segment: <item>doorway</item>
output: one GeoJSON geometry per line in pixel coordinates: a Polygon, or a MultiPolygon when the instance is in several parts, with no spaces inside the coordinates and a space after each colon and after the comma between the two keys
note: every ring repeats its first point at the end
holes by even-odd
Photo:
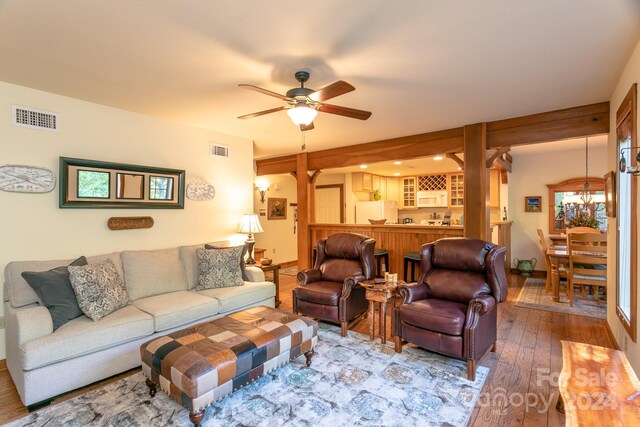
{"type": "Polygon", "coordinates": [[[315,222],[318,223],[335,224],[344,223],[344,207],[345,203],[344,198],[344,188],[343,184],[331,184],[329,185],[320,185],[316,186],[315,197],[316,197],[315,204],[315,222]]]}

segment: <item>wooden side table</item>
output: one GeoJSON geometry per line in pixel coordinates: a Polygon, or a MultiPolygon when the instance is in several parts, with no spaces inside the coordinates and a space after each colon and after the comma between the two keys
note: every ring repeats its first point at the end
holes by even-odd
{"type": "Polygon", "coordinates": [[[276,287],[275,306],[278,307],[281,302],[279,299],[279,271],[282,265],[278,264],[272,264],[267,266],[263,266],[258,263],[253,266],[260,268],[264,272],[273,272],[273,281],[276,287]]]}
{"type": "Polygon", "coordinates": [[[375,309],[376,303],[379,307],[379,332],[381,343],[386,344],[386,305],[390,298],[393,300],[393,304],[394,310],[396,304],[395,299],[397,292],[397,286],[407,283],[403,281],[392,283],[375,284],[375,280],[361,281],[361,285],[366,288],[365,296],[369,303],[369,314],[371,319],[370,330],[370,340],[374,340],[375,336],[375,309]]]}

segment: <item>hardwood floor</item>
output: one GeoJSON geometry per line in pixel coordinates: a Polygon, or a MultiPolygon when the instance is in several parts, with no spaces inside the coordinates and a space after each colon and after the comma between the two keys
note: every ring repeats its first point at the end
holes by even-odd
{"type": "MultiPolygon", "coordinates": [[[[498,343],[496,352],[487,354],[480,365],[490,367],[490,372],[477,405],[470,419],[470,426],[559,426],[564,425],[564,417],[555,409],[558,393],[556,381],[562,365],[561,345],[560,340],[568,340],[608,347],[613,347],[607,334],[604,320],[516,307],[514,302],[524,282],[522,276],[510,275],[509,280],[509,291],[508,300],[498,306],[498,343]]],[[[27,410],[21,403],[8,371],[0,369],[0,425],[27,414],[27,410]]],[[[297,284],[295,277],[280,274],[280,309],[291,310],[292,306],[291,291],[297,284]]],[[[57,399],[54,404],[139,371],[135,369],[115,377],[67,394],[57,399]]],[[[368,335],[370,318],[357,322],[352,330],[368,335]]],[[[391,339],[391,322],[392,308],[387,308],[387,337],[391,339]]]]}

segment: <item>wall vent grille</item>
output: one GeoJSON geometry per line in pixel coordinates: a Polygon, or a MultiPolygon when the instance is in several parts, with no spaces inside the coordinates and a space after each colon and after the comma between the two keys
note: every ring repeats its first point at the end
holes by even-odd
{"type": "Polygon", "coordinates": [[[211,143],[210,146],[210,154],[211,156],[224,157],[229,157],[229,147],[215,143],[211,143]]]}
{"type": "Polygon", "coordinates": [[[12,115],[13,125],[16,126],[57,132],[59,129],[59,125],[58,114],[51,112],[16,105],[12,105],[12,115]]]}

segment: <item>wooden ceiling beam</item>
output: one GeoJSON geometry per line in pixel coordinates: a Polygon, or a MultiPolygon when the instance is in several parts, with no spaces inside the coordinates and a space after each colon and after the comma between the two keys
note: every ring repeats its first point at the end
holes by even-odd
{"type": "Polygon", "coordinates": [[[501,147],[495,150],[495,152],[487,159],[486,166],[487,168],[491,168],[493,165],[494,161],[495,161],[500,158],[503,154],[507,153],[510,149],[510,148],[511,147],[507,146],[505,147],[501,147]]]}
{"type": "Polygon", "coordinates": [[[487,148],[496,148],[505,146],[541,143],[573,138],[577,138],[609,133],[609,101],[599,103],[514,118],[487,123],[487,148]]]}
{"type": "Polygon", "coordinates": [[[446,157],[456,162],[461,169],[462,170],[464,170],[464,161],[459,157],[458,157],[456,153],[448,153],[447,152],[446,157]]]}
{"type": "MultiPolygon", "coordinates": [[[[518,145],[540,143],[609,133],[609,101],[491,122],[487,123],[486,147],[490,149],[518,145]]],[[[312,152],[308,152],[308,166],[310,170],[352,166],[358,164],[397,160],[404,160],[463,151],[463,127],[348,146],[312,152]]],[[[257,175],[287,173],[297,170],[296,155],[289,155],[275,158],[256,160],[257,175]]]]}

